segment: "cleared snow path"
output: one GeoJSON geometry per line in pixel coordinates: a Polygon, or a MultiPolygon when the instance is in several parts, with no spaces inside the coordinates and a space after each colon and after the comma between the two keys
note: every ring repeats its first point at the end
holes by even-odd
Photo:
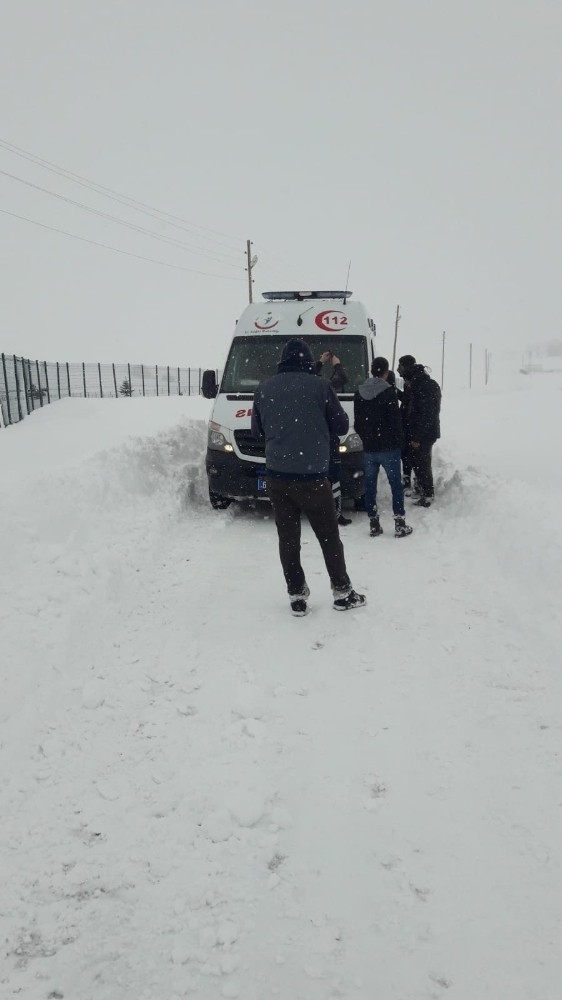
{"type": "MultiPolygon", "coordinates": [[[[540,525],[562,498],[560,477],[547,487],[507,477],[499,462],[472,469],[466,413],[519,407],[517,394],[450,404],[451,441],[440,451],[441,498],[432,510],[411,512],[416,534],[398,542],[388,534],[370,540],[364,515],[345,531],[346,556],[354,585],[368,594],[368,609],[336,616],[317,544],[306,528],[302,546],[314,613],[302,620],[291,619],[283,591],[272,520],[260,514],[212,513],[205,504],[204,423],[156,410],[142,410],[151,438],[124,441],[112,452],[95,455],[95,448],[30,480],[12,461],[12,488],[2,499],[2,549],[1,852],[0,928],[5,956],[0,974],[1,994],[33,1000],[174,1000],[181,997],[305,1000],[431,1000],[449,996],[459,1000],[558,1000],[562,971],[559,942],[562,862],[560,619],[562,537],[556,524],[547,534],[540,525]],[[521,490],[542,497],[536,525],[522,508],[521,490]]],[[[95,442],[105,405],[75,401],[67,413],[89,406],[88,441],[95,442]]],[[[58,406],[28,421],[29,455],[46,418],[64,423],[58,406]]]]}

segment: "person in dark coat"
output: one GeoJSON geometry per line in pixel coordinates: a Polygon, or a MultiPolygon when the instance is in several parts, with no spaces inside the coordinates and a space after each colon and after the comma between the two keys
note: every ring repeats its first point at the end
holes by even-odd
{"type": "Polygon", "coordinates": [[[395,524],[395,537],[401,538],[411,534],[412,528],[405,523],[404,494],[401,470],[401,454],[403,435],[397,392],[389,380],[389,363],[384,357],[376,357],[371,366],[372,376],[360,385],[354,397],[354,427],[363,444],[365,476],[365,504],[370,523],[370,535],[375,537],[383,533],[377,507],[377,483],[380,466],[384,468],[390,484],[395,524]]]}
{"type": "Polygon", "coordinates": [[[323,366],[330,362],[332,365],[332,371],[328,380],[335,392],[341,392],[344,388],[348,380],[347,375],[339,357],[335,355],[333,351],[328,349],[321,354],[318,361],[314,362],[314,369],[316,374],[320,374],[323,366]]]}
{"type": "MultiPolygon", "coordinates": [[[[339,449],[340,444],[339,436],[331,437],[329,476],[332,486],[332,490],[339,526],[346,526],[352,523],[352,519],[344,516],[342,506],[341,475],[341,458],[339,449]]],[[[339,358],[330,350],[325,350],[314,364],[314,371],[319,376],[324,365],[331,361],[332,371],[328,380],[336,393],[342,391],[348,381],[346,372],[339,358]]]]}
{"type": "Polygon", "coordinates": [[[411,451],[413,466],[420,498],[415,502],[417,506],[429,507],[434,496],[434,486],[432,468],[432,446],[440,436],[440,418],[441,390],[437,382],[431,378],[423,365],[415,363],[415,359],[410,355],[405,355],[400,359],[398,370],[407,383],[404,401],[404,425],[407,430],[411,451]]]}
{"type": "Polygon", "coordinates": [[[273,508],[279,539],[279,553],[293,614],[300,616],[306,614],[309,592],[300,558],[301,516],[305,513],[320,544],[332,587],[334,610],[348,610],[366,605],[366,598],[353,590],[347,571],[328,474],[331,438],[347,433],[349,420],[329,382],[315,377],[313,356],[304,340],[294,338],[285,345],[277,373],[259,385],[255,392],[252,414],[252,433],[257,440],[265,440],[266,469],[265,476],[268,495],[273,508]]]}
{"type": "MultiPolygon", "coordinates": [[[[404,443],[402,449],[402,458],[403,484],[406,496],[410,496],[412,491],[412,475],[414,463],[412,447],[410,442],[411,438],[407,418],[408,404],[409,382],[403,377],[404,388],[401,390],[397,388],[397,392],[400,403],[400,408],[404,437],[404,443]]],[[[416,363],[416,359],[411,355],[406,355],[399,359],[398,371],[400,375],[405,365],[409,364],[412,368],[416,363]]]]}

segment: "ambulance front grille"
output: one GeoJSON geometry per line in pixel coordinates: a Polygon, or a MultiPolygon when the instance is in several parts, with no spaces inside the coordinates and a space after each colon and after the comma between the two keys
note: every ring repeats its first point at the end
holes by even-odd
{"type": "Polygon", "coordinates": [[[234,435],[236,444],[240,453],[252,457],[265,457],[265,444],[256,440],[252,435],[251,430],[235,430],[234,435]]]}

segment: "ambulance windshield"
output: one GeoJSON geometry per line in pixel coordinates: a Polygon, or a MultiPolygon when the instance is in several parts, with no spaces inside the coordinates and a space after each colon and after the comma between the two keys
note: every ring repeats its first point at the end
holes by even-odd
{"type": "MultiPolygon", "coordinates": [[[[281,358],[283,348],[289,337],[263,336],[242,336],[234,338],[226,364],[221,385],[221,393],[252,393],[260,382],[277,373],[277,366],[281,358]]],[[[363,336],[328,334],[324,335],[307,335],[304,339],[310,347],[314,359],[318,361],[324,352],[331,351],[340,361],[345,374],[345,381],[343,385],[340,370],[336,371],[330,360],[323,364],[319,372],[320,376],[332,382],[336,391],[344,395],[354,393],[357,388],[368,377],[367,339],[363,336]]]]}

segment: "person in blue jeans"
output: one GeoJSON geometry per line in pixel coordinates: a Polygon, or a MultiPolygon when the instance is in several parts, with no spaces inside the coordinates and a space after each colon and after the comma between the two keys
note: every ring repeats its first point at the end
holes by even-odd
{"type": "Polygon", "coordinates": [[[403,430],[396,387],[389,382],[389,364],[386,358],[378,357],[372,362],[371,375],[357,390],[354,397],[354,428],[362,441],[364,452],[365,490],[365,504],[370,526],[370,536],[375,537],[383,533],[377,506],[377,486],[379,470],[382,465],[386,472],[391,490],[396,538],[407,537],[414,530],[405,523],[404,492],[402,481],[401,456],[403,441],[403,430]]]}

